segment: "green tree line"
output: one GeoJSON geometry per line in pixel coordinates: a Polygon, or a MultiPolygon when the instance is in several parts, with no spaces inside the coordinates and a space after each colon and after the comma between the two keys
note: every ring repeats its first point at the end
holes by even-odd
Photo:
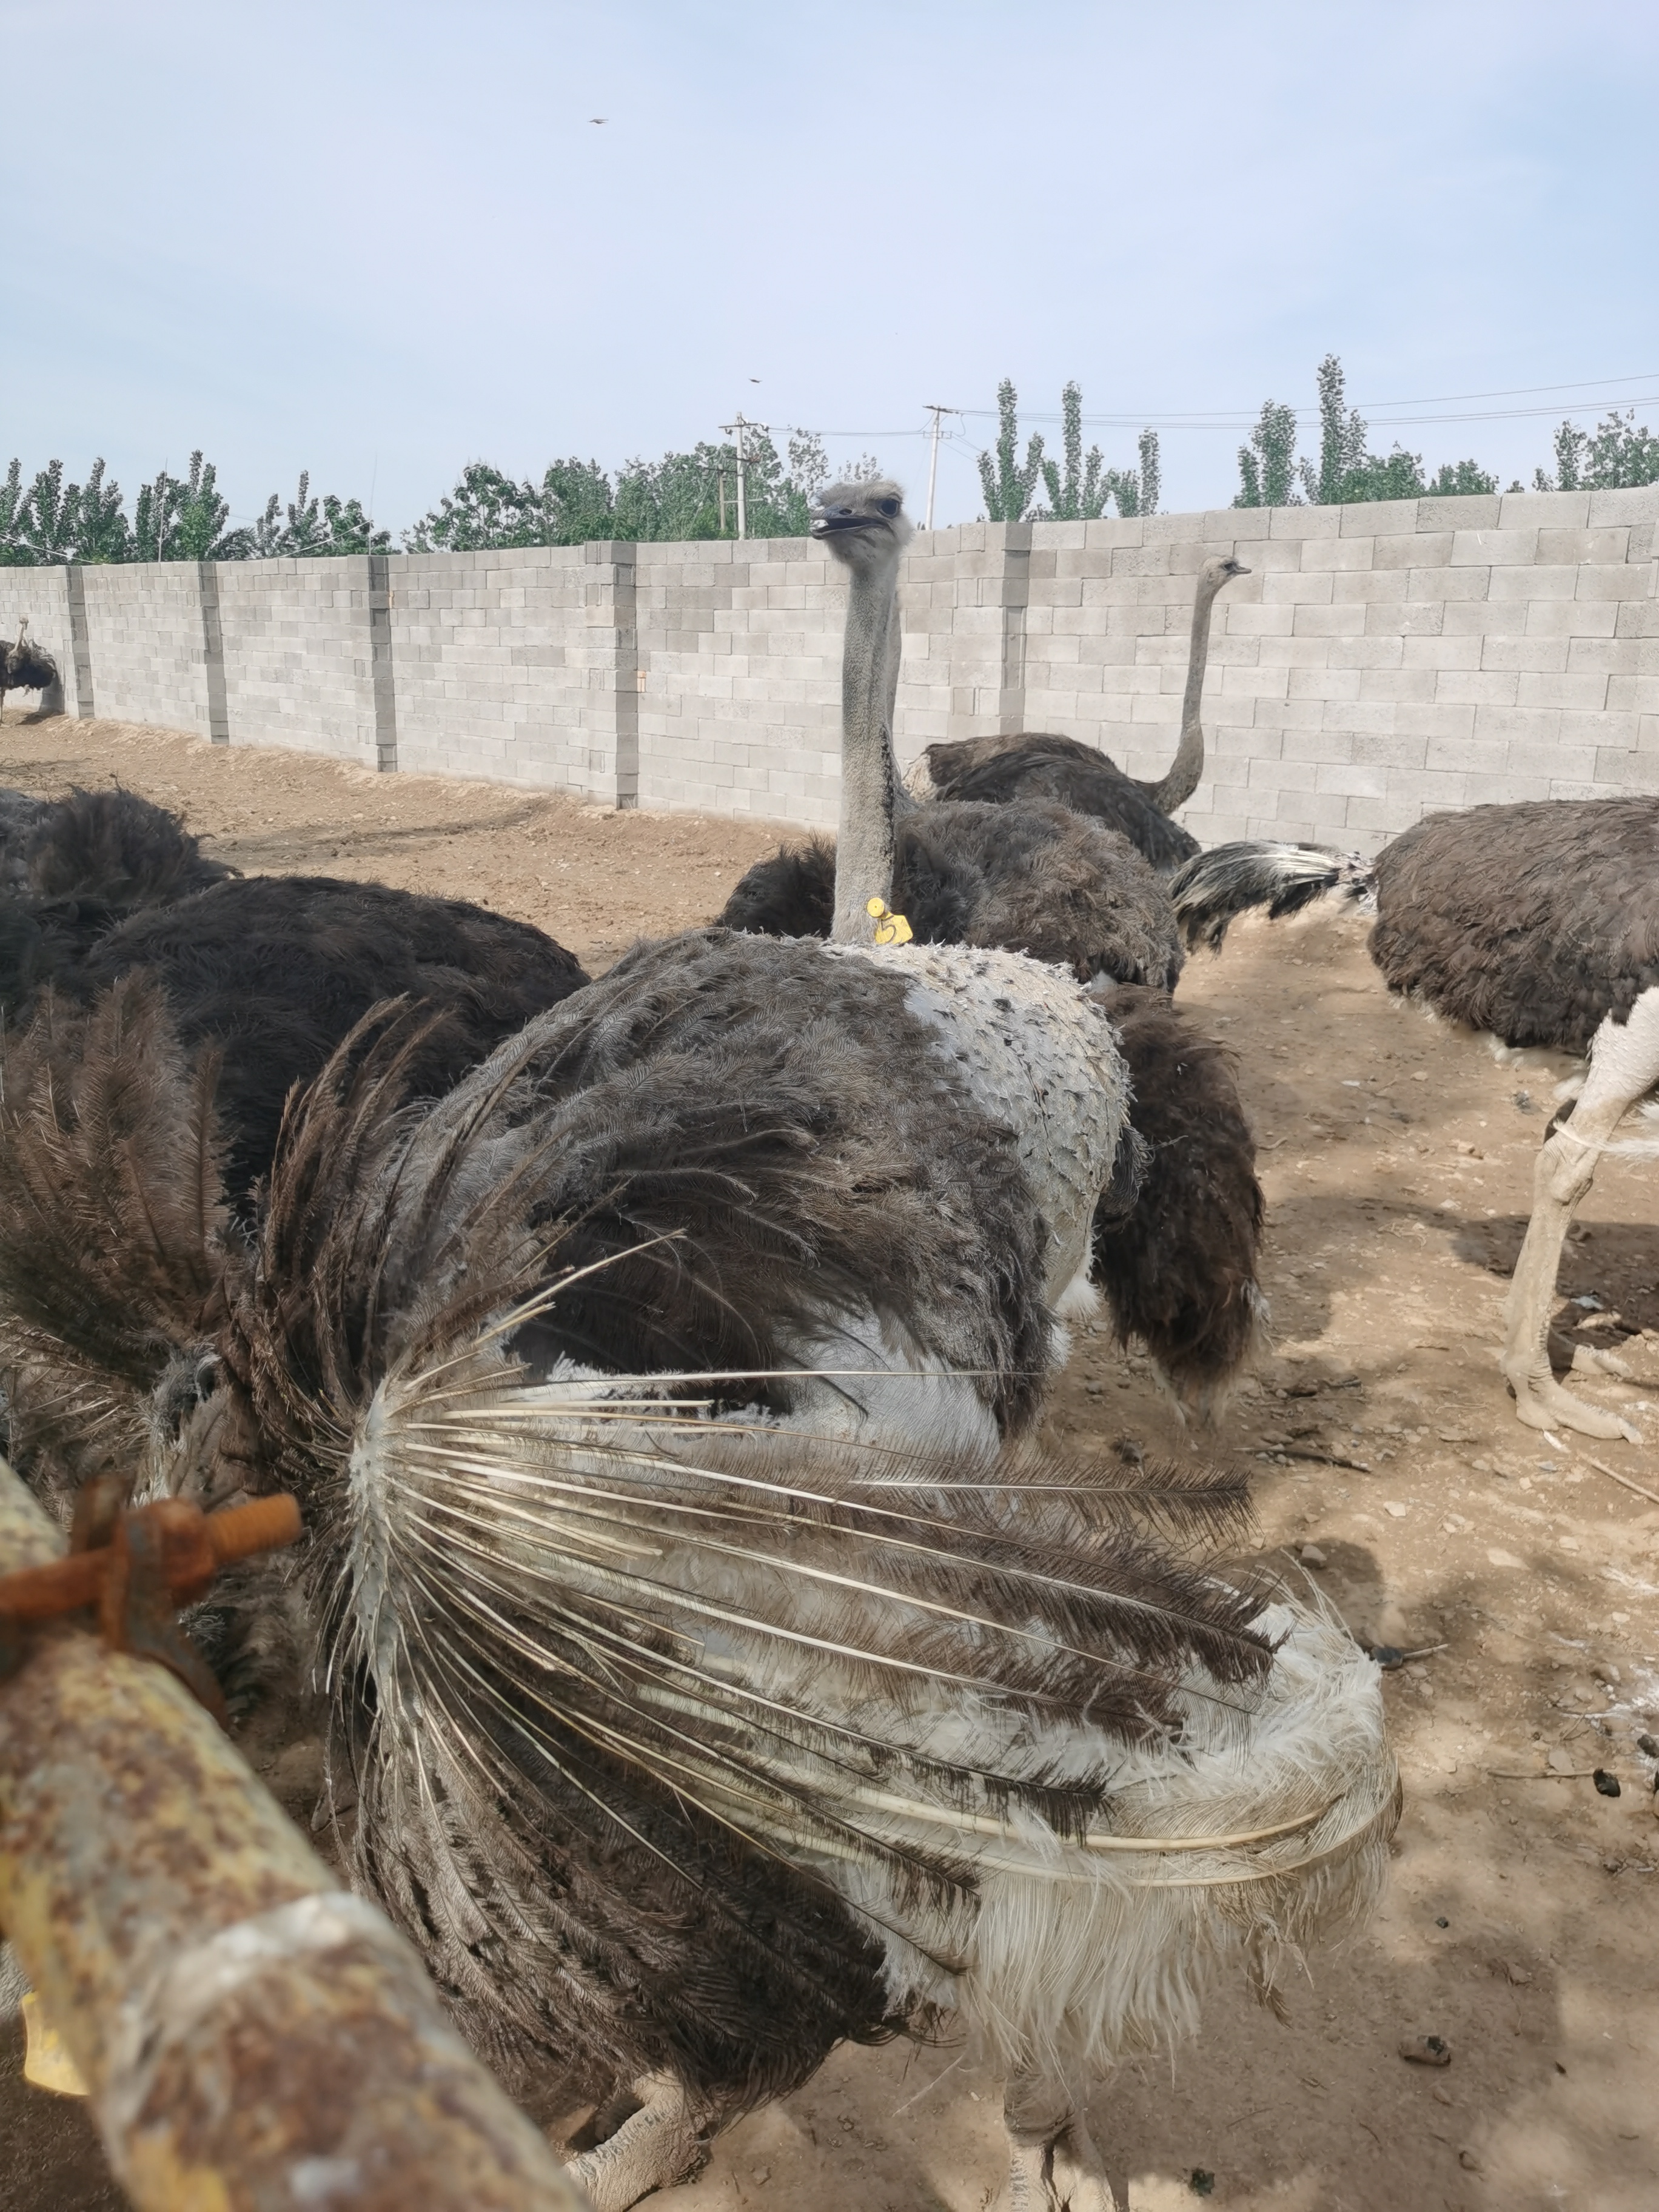
{"type": "MultiPolygon", "coordinates": [[[[392,533],[376,527],[358,499],[313,493],[305,472],[290,502],[273,493],[255,520],[234,526],[213,464],[198,450],[180,477],[162,470],[139,488],[130,514],[121,489],[96,459],[82,483],[66,481],[64,463],[54,459],[26,484],[15,458],[0,484],[0,565],[332,556],[390,551],[392,533]]],[[[538,480],[514,478],[484,461],[469,463],[451,490],[402,535],[407,550],[463,550],[616,539],[679,542],[736,535],[738,452],[730,441],[629,461],[616,472],[574,457],[550,463],[538,480]]],[[[1498,477],[1471,459],[1425,468],[1423,457],[1396,444],[1384,455],[1370,451],[1367,423],[1346,402],[1342,363],[1329,354],[1316,371],[1320,437],[1316,459],[1297,455],[1297,410],[1270,398],[1238,454],[1237,507],[1333,503],[1497,491],[1498,477]]],[[[1063,388],[1059,453],[1034,431],[1021,453],[1016,386],[1007,379],[999,386],[995,446],[978,457],[985,516],[993,520],[1093,519],[1156,514],[1162,485],[1158,432],[1142,431],[1134,465],[1109,465],[1097,443],[1084,451],[1082,392],[1075,380],[1063,388]]],[[[770,431],[750,426],[743,465],[748,535],[757,538],[805,535],[813,500],[830,474],[821,439],[795,432],[781,452],[770,431]]],[[[1554,469],[1534,471],[1536,490],[1617,488],[1659,482],[1659,438],[1615,410],[1589,432],[1565,420],[1553,436],[1554,469]]],[[[867,477],[879,471],[867,454],[849,473],[867,477]]]]}
{"type": "MultiPolygon", "coordinates": [[[[1297,416],[1292,405],[1270,399],[1265,403],[1247,444],[1238,448],[1239,489],[1232,504],[1238,507],[1327,504],[1497,492],[1498,478],[1473,459],[1442,463],[1431,473],[1421,456],[1395,443],[1386,455],[1370,452],[1366,422],[1346,404],[1344,372],[1339,356],[1328,355],[1316,371],[1320,436],[1317,459],[1297,457],[1297,416]]],[[[1632,411],[1609,413],[1592,433],[1564,420],[1553,436],[1556,470],[1534,470],[1534,490],[1601,489],[1644,485],[1659,480],[1659,440],[1636,426],[1632,411]]],[[[1525,489],[1517,479],[1508,489],[1517,493],[1525,489]]]]}
{"type": "MultiPolygon", "coordinates": [[[[106,478],[104,460],[95,460],[83,483],[66,482],[64,464],[54,459],[26,485],[15,458],[0,487],[0,565],[208,559],[218,561],[385,552],[392,550],[391,532],[375,528],[358,500],[313,493],[303,472],[293,501],[272,493],[262,514],[249,525],[234,527],[213,465],[197,451],[182,478],[162,471],[139,489],[130,515],[119,484],[106,478]]],[[[598,462],[574,458],[551,463],[539,481],[516,480],[483,461],[468,464],[453,489],[403,534],[407,550],[432,550],[576,544],[603,538],[664,541],[735,535],[738,457],[730,441],[629,462],[612,477],[598,462]]],[[[823,442],[811,434],[793,434],[781,454],[770,434],[757,428],[748,433],[744,465],[747,532],[757,538],[806,533],[814,495],[829,475],[823,442]]],[[[873,476],[877,464],[867,455],[851,473],[873,476]]]]}

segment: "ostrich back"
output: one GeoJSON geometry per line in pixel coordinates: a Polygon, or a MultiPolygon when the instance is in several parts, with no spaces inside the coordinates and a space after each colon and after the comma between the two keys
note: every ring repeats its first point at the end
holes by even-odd
{"type": "MultiPolygon", "coordinates": [[[[896,822],[893,902],[921,943],[1003,949],[1069,969],[1082,981],[1098,975],[1173,990],[1184,960],[1173,909],[1152,869],[1124,838],[1058,805],[1035,801],[1006,807],[940,803],[914,810],[896,822]]],[[[828,936],[833,915],[835,850],[832,842],[816,838],[753,866],[734,889],[720,919],[726,927],[781,936],[828,936]]]]}
{"type": "MultiPolygon", "coordinates": [[[[933,801],[976,801],[1000,805],[1042,799],[1098,820],[1128,840],[1160,873],[1172,872],[1200,850],[1197,840],[1155,805],[1144,788],[1095,747],[1059,733],[1037,732],[938,744],[928,747],[921,757],[933,801]]],[[[1140,977],[1122,976],[1120,981],[1145,981],[1140,977]]]]}
{"type": "Polygon", "coordinates": [[[288,1093],[312,1079],[358,1021],[380,1000],[402,996],[442,1011],[444,1022],[427,1033],[408,1078],[421,1096],[442,1092],[530,1018],[587,983],[574,957],[534,927],[468,904],[378,885],[325,878],[280,877],[230,881],[173,906],[139,915],[99,940],[78,973],[75,987],[86,1000],[140,969],[157,977],[186,1048],[215,1047],[222,1055],[218,1111],[228,1140],[228,1187],[239,1205],[270,1163],[288,1093]]]}
{"type": "Polygon", "coordinates": [[[507,1306],[571,1267],[580,1274],[546,1314],[526,1316],[513,1341],[534,1371],[759,1370],[738,1401],[790,1411],[799,1395],[788,1373],[809,1361],[852,1370],[838,1389],[854,1416],[886,1340],[898,1364],[948,1370],[1002,1427],[1031,1419],[1049,1358],[1043,1263],[1046,1231],[1017,1149],[929,1021],[910,1006],[906,980],[805,944],[780,944],[714,930],[637,948],[589,989],[535,1020],[413,1122],[398,1110],[398,1087],[344,1054],[301,1114],[273,1176],[264,1235],[269,1266],[302,1282],[343,1268],[338,1298],[373,1311],[388,1345],[455,1288],[507,1306]]]}
{"type": "Polygon", "coordinates": [[[61,801],[36,801],[19,793],[0,793],[0,1015],[14,1022],[26,1014],[39,988],[51,981],[74,990],[78,971],[94,946],[128,915],[177,901],[234,876],[236,871],[206,856],[178,816],[125,789],[95,793],[76,789],[61,801]]]}
{"type": "Polygon", "coordinates": [[[1584,801],[1547,801],[1479,807],[1429,817],[1386,845],[1374,864],[1377,911],[1370,951],[1391,990],[1419,995],[1440,1013],[1515,1046],[1540,1045],[1583,1054],[1604,1018],[1625,1019],[1638,994],[1659,984],[1659,797],[1632,797],[1584,801]]]}

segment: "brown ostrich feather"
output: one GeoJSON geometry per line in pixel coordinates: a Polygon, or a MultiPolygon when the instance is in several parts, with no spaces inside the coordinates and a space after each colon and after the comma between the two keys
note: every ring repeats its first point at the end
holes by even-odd
{"type": "MultiPolygon", "coordinates": [[[[893,906],[906,916],[918,941],[1006,949],[1066,968],[1085,982],[1097,975],[1174,989],[1184,959],[1172,908],[1151,866],[1127,840],[1100,823],[1038,798],[1011,805],[933,803],[896,817],[893,906]]],[[[834,841],[815,837],[752,866],[734,888],[719,920],[727,927],[785,937],[828,936],[834,909],[834,841]]]]}
{"type": "Polygon", "coordinates": [[[1097,992],[1114,1025],[1133,1083],[1133,1127],[1151,1149],[1136,1203],[1126,1216],[1097,1213],[1094,1243],[1097,1276],[1121,1341],[1138,1336],[1182,1395],[1206,1406],[1258,1349],[1265,1305],[1256,1277],[1266,1207],[1255,1166],[1255,1142],[1239,1094],[1232,1055],[1203,1034],[1160,993],[1122,986],[1097,992]]]}
{"type": "Polygon", "coordinates": [[[216,1056],[183,1052],[159,989],[137,975],[117,986],[91,1012],[48,1001],[27,1030],[0,1040],[0,1350],[15,1445],[70,1452],[82,1468],[147,1441],[152,1395],[172,1365],[198,1361],[224,1320],[226,1273],[240,1259],[222,1196],[223,1148],[215,1110],[216,1056]]]}

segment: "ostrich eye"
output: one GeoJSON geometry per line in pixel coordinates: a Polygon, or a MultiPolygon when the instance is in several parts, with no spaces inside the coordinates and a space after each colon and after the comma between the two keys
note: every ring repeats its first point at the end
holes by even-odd
{"type": "Polygon", "coordinates": [[[879,512],[884,516],[890,518],[896,515],[899,510],[899,502],[896,499],[888,498],[880,500],[877,503],[879,512]]]}

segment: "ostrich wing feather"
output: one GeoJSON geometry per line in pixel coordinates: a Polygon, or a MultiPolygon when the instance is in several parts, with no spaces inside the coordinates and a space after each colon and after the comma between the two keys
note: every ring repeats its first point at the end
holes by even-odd
{"type": "Polygon", "coordinates": [[[8,1388],[17,1440],[70,1452],[79,1425],[94,1424],[75,1455],[81,1462],[141,1448],[154,1409],[150,1398],[172,1364],[198,1358],[225,1314],[224,1279],[238,1256],[228,1237],[221,1182],[222,1150],[213,1104],[216,1066],[212,1054],[184,1054],[158,990],[142,976],[116,985],[88,1014],[47,1003],[26,1030],[0,1044],[0,1353],[12,1377],[8,1388]]]}

